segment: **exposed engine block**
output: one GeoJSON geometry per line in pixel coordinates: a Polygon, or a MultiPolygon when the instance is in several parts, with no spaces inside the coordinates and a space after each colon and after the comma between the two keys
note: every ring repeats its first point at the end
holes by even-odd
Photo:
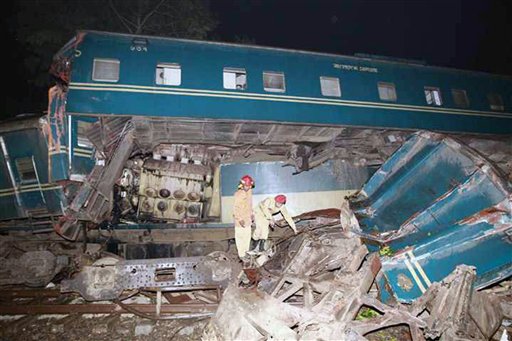
{"type": "Polygon", "coordinates": [[[168,145],[162,144],[155,148],[153,157],[144,161],[140,173],[138,195],[138,217],[153,220],[178,221],[194,222],[200,220],[208,199],[206,193],[211,193],[212,179],[212,170],[207,156],[203,148],[193,148],[177,145],[168,145]]]}

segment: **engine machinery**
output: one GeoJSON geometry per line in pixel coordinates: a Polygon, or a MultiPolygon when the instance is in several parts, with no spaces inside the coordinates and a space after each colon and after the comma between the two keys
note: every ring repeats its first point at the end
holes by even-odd
{"type": "Polygon", "coordinates": [[[204,147],[198,147],[183,145],[160,144],[153,151],[152,156],[145,159],[136,159],[130,160],[123,172],[120,182],[122,188],[121,195],[125,207],[128,201],[136,210],[137,217],[142,220],[158,221],[197,222],[204,218],[205,210],[210,202],[213,190],[213,166],[209,155],[204,147]]]}

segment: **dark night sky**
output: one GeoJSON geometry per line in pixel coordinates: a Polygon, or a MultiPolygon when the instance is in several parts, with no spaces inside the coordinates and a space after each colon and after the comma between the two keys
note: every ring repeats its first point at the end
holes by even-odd
{"type": "Polygon", "coordinates": [[[382,0],[278,1],[230,0],[232,1],[212,1],[212,7],[219,15],[220,23],[217,32],[221,38],[228,38],[234,32],[255,39],[256,44],[344,54],[365,53],[413,59],[424,60],[429,64],[484,71],[512,75],[512,1],[434,0],[422,0],[390,1],[382,0]],[[234,11],[232,7],[238,7],[238,11],[234,11]]]}
{"type": "MultiPolygon", "coordinates": [[[[215,40],[234,41],[236,36],[242,39],[260,45],[351,55],[355,53],[364,53],[422,60],[429,64],[512,75],[512,0],[398,0],[392,1],[380,0],[210,0],[210,7],[220,23],[211,35],[215,40]]],[[[41,112],[46,106],[46,90],[32,87],[24,80],[31,75],[22,64],[23,55],[15,39],[16,25],[14,18],[16,6],[11,6],[11,10],[4,11],[2,25],[7,35],[3,45],[7,54],[6,61],[14,75],[7,91],[3,91],[3,111],[1,117],[11,116],[24,112],[41,112]]]]}

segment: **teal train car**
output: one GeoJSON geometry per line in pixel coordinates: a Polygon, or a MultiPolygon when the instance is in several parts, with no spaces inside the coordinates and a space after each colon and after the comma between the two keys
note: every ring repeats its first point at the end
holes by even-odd
{"type": "Polygon", "coordinates": [[[24,115],[15,119],[4,122],[0,125],[1,167],[0,186],[0,221],[4,222],[0,226],[6,225],[15,229],[30,227],[37,230],[51,228],[52,219],[56,219],[64,213],[64,206],[66,202],[63,185],[59,183],[50,181],[48,163],[48,159],[52,152],[47,147],[47,141],[44,128],[45,124],[45,119],[35,115],[24,115]],[[30,220],[30,224],[26,224],[26,220],[30,220]]]}
{"type": "Polygon", "coordinates": [[[505,180],[512,172],[512,81],[510,77],[431,66],[416,62],[368,55],[346,56],[255,46],[89,31],[81,31],[55,55],[51,71],[56,83],[49,90],[48,115],[0,124],[2,156],[0,183],[0,227],[5,231],[16,229],[39,231],[54,230],[66,239],[76,240],[85,227],[147,234],[139,235],[139,242],[156,230],[185,230],[184,235],[198,228],[232,230],[232,201],[240,177],[248,173],[255,179],[254,202],[283,192],[289,196],[288,208],[292,215],[329,208],[340,208],[345,197],[363,188],[351,203],[361,226],[358,232],[371,244],[390,246],[397,254],[384,261],[380,283],[384,299],[412,300],[428,287],[428,283],[449,273],[457,263],[468,261],[479,268],[479,287],[510,274],[510,218],[498,205],[510,198],[509,186],[501,183],[507,180],[485,181],[480,161],[496,165],[505,180]],[[440,152],[443,142],[416,149],[414,144],[426,130],[456,138],[476,150],[471,158],[440,152]],[[461,196],[450,195],[450,190],[472,180],[483,185],[461,196]],[[475,258],[475,253],[483,248],[495,248],[499,255],[493,262],[475,258]],[[429,213],[446,212],[448,207],[453,210],[436,222],[429,213]],[[388,167],[397,170],[391,178],[386,177],[388,167]],[[435,257],[447,260],[439,267],[435,257]],[[484,212],[486,220],[473,216],[484,212]],[[398,234],[408,227],[413,233],[398,234]],[[499,232],[493,219],[500,219],[499,232]],[[447,257],[447,252],[457,253],[457,257],[447,257]]]}
{"type": "MultiPolygon", "coordinates": [[[[359,189],[369,176],[416,130],[429,130],[446,133],[471,142],[509,173],[512,166],[508,161],[512,152],[500,147],[509,145],[512,132],[512,81],[509,77],[430,66],[411,61],[366,55],[346,56],[255,46],[81,30],[55,56],[51,71],[56,83],[49,91],[48,113],[43,133],[47,154],[43,185],[59,187],[64,195],[59,205],[63,218],[54,224],[59,233],[82,222],[138,225],[151,223],[208,224],[230,222],[232,214],[229,209],[237,178],[243,172],[264,175],[257,179],[257,195],[262,197],[283,192],[292,194],[291,212],[299,214],[311,209],[338,207],[340,203],[316,198],[342,197],[359,189]]],[[[16,190],[20,185],[5,180],[4,189],[9,205],[16,205],[16,190]]]]}
{"type": "Polygon", "coordinates": [[[264,147],[271,145],[296,146],[300,153],[293,153],[292,163],[304,169],[311,163],[315,164],[314,155],[332,146],[331,156],[361,163],[380,164],[400,145],[409,133],[418,130],[430,130],[465,136],[479,136],[486,139],[499,140],[512,133],[512,81],[509,77],[429,66],[408,61],[368,56],[353,57],[243,45],[87,31],[82,31],[56,54],[52,72],[58,84],[50,90],[49,118],[52,129],[52,145],[63,154],[52,156],[54,179],[65,179],[86,174],[92,167],[89,157],[93,149],[84,134],[89,124],[101,118],[121,117],[138,119],[138,138],[149,150],[160,142],[221,144],[235,148],[243,144],[264,147]]]}
{"type": "Polygon", "coordinates": [[[510,78],[487,74],[414,64],[406,61],[332,55],[252,46],[95,32],[81,32],[56,57],[60,64],[54,68],[62,71],[61,79],[66,85],[66,115],[106,115],[187,118],[202,120],[247,120],[257,122],[276,122],[318,125],[402,129],[494,134],[512,134],[512,82],[510,78]]]}

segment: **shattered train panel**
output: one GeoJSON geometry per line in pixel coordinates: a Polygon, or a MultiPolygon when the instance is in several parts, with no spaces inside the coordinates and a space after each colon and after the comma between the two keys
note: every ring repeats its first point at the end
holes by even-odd
{"type": "Polygon", "coordinates": [[[385,300],[396,298],[402,301],[411,301],[425,292],[432,283],[442,279],[454,270],[457,265],[464,264],[476,267],[475,287],[480,288],[505,278],[512,273],[512,194],[509,183],[490,162],[470,148],[454,140],[435,133],[421,132],[413,135],[370,179],[359,193],[350,198],[350,206],[358,222],[354,230],[364,238],[373,250],[380,247],[384,255],[381,274],[378,279],[385,300]]]}

